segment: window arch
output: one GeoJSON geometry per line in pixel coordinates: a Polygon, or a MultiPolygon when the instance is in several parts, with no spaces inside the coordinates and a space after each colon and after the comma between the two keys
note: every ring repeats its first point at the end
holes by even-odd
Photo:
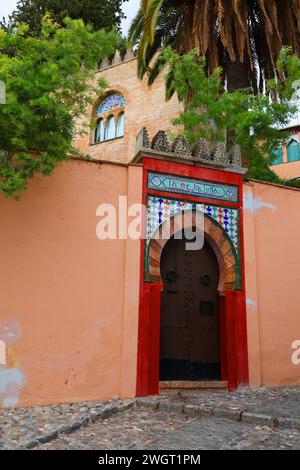
{"type": "Polygon", "coordinates": [[[119,93],[109,94],[106,98],[104,98],[97,108],[96,113],[96,115],[100,115],[107,112],[111,111],[114,108],[124,108],[125,106],[125,100],[123,96],[119,93]]]}
{"type": "Polygon", "coordinates": [[[95,116],[97,121],[97,125],[94,138],[94,143],[98,143],[123,137],[124,133],[124,129],[125,115],[124,111],[125,105],[125,100],[124,96],[120,93],[111,93],[104,98],[98,105],[95,112],[95,116]]]}

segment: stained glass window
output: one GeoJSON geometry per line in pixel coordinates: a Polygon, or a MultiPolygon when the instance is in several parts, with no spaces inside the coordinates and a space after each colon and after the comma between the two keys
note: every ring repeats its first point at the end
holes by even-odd
{"type": "Polygon", "coordinates": [[[116,107],[123,108],[124,108],[125,104],[125,99],[121,94],[117,93],[109,95],[100,103],[96,111],[96,115],[99,115],[110,111],[111,110],[116,107]]]}

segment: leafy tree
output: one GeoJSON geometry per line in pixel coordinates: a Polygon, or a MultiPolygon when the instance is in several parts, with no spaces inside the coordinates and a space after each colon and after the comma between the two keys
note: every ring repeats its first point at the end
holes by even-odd
{"type": "Polygon", "coordinates": [[[56,165],[70,157],[79,154],[72,144],[75,134],[87,132],[88,123],[83,122],[79,125],[79,119],[85,113],[87,105],[102,93],[105,85],[102,80],[97,83],[93,80],[95,65],[105,57],[113,53],[118,43],[117,33],[100,30],[94,33],[91,26],[85,26],[81,20],[65,19],[65,28],[58,28],[50,19],[43,19],[40,39],[26,36],[28,28],[23,25],[13,32],[7,33],[0,29],[0,79],[6,83],[6,104],[0,106],[0,191],[9,196],[16,196],[26,188],[28,179],[38,172],[47,175],[51,174],[56,165]]]}
{"type": "Polygon", "coordinates": [[[292,100],[294,90],[293,86],[294,80],[300,76],[300,61],[297,57],[293,56],[290,48],[286,48],[281,51],[277,64],[277,68],[282,76],[282,80],[271,80],[267,82],[267,94],[259,93],[255,94],[249,89],[228,92],[224,90],[222,78],[222,68],[215,68],[211,75],[207,75],[205,58],[199,56],[199,51],[193,50],[181,56],[170,47],[163,52],[163,59],[170,71],[168,76],[172,76],[172,89],[177,93],[180,100],[184,101],[185,109],[174,122],[186,136],[191,144],[195,143],[199,138],[204,138],[211,142],[224,141],[228,138],[228,130],[235,129],[234,140],[230,144],[237,144],[241,146],[244,163],[249,167],[248,176],[254,178],[275,182],[281,182],[280,178],[268,168],[273,159],[269,157],[276,148],[281,145],[286,137],[279,129],[285,126],[294,115],[297,109],[292,100]],[[275,99],[270,100],[270,92],[275,99]]]}
{"type": "Polygon", "coordinates": [[[95,30],[103,28],[109,30],[113,27],[120,28],[121,20],[125,17],[121,7],[124,2],[129,0],[19,0],[16,9],[12,14],[6,27],[15,27],[17,23],[22,23],[28,25],[30,34],[37,36],[41,33],[41,20],[47,11],[59,25],[63,25],[63,19],[67,16],[73,19],[82,19],[85,24],[92,24],[95,30]]]}
{"type": "Polygon", "coordinates": [[[205,56],[207,70],[211,73],[217,66],[221,66],[229,91],[245,87],[252,86],[255,91],[263,89],[265,79],[269,79],[276,75],[276,63],[282,46],[291,46],[296,54],[300,55],[300,0],[178,0],[142,0],[140,9],[132,23],[129,35],[130,43],[138,45],[139,73],[141,77],[149,71],[149,83],[153,82],[159,73],[164,56],[159,51],[166,46],[171,46],[177,53],[185,53],[195,48],[199,49],[201,55],[205,56]]]}

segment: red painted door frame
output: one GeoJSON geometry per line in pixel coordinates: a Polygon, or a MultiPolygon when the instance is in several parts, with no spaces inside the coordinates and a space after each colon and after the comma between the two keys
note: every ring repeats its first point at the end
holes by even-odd
{"type": "MultiPolygon", "coordinates": [[[[202,179],[227,184],[234,184],[239,186],[239,204],[222,203],[227,206],[231,205],[240,209],[240,240],[242,285],[241,290],[225,291],[220,296],[220,312],[221,372],[222,380],[228,380],[228,390],[234,390],[240,385],[248,385],[248,361],[245,290],[244,268],[243,229],[242,204],[242,176],[239,174],[178,163],[148,158],[143,159],[143,203],[146,204],[147,193],[152,195],[153,191],[147,191],[147,174],[148,170],[202,179]]],[[[155,395],[159,393],[160,328],[160,301],[162,284],[150,284],[144,282],[144,240],[141,240],[141,268],[140,291],[138,347],[137,374],[137,381],[136,396],[155,395]]],[[[205,200],[184,195],[184,199],[200,202],[206,202],[205,200]]],[[[162,197],[169,197],[165,192],[162,197]]],[[[217,203],[222,205],[221,201],[217,203]]]]}

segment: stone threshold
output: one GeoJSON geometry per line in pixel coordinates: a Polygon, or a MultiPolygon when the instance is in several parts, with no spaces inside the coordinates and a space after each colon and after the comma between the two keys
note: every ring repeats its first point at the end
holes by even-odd
{"type": "Polygon", "coordinates": [[[160,390],[164,390],[164,391],[168,390],[177,389],[228,389],[228,381],[160,381],[159,386],[160,390]]]}

